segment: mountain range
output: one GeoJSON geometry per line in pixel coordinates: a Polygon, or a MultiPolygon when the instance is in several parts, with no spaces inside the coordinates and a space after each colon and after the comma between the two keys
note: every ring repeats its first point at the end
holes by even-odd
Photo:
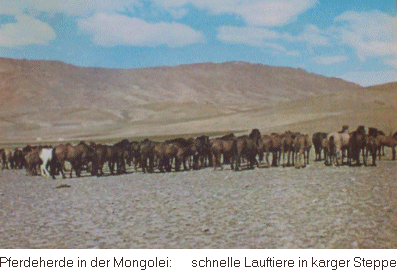
{"type": "Polygon", "coordinates": [[[123,138],[138,139],[145,137],[165,137],[169,136],[224,133],[230,131],[245,132],[258,127],[262,132],[281,131],[292,128],[308,132],[337,130],[343,124],[350,124],[352,128],[360,124],[375,126],[388,131],[396,130],[397,82],[373,87],[364,87],[339,79],[314,74],[301,69],[278,67],[243,62],[207,63],[136,69],[113,69],[81,67],[56,61],[22,60],[0,58],[0,144],[90,140],[115,140],[123,138]]]}

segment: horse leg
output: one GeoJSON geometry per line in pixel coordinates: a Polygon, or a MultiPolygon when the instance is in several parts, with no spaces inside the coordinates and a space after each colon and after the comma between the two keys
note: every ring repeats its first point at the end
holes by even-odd
{"type": "Polygon", "coordinates": [[[75,167],[75,169],[76,177],[80,177],[81,175],[81,167],[82,165],[78,162],[75,167]]]}
{"type": "Polygon", "coordinates": [[[290,157],[288,158],[290,162],[289,165],[290,166],[295,166],[295,160],[297,157],[297,155],[295,155],[295,148],[294,150],[290,150],[290,154],[289,152],[290,157]]]}
{"type": "Polygon", "coordinates": [[[372,164],[373,166],[377,166],[376,162],[377,150],[376,148],[373,148],[371,153],[372,157],[372,164]]]}
{"type": "Polygon", "coordinates": [[[216,158],[215,153],[212,153],[212,164],[215,172],[217,166],[217,162],[216,158]]]}
{"type": "Polygon", "coordinates": [[[55,166],[54,165],[54,170],[53,179],[55,179],[55,174],[59,174],[60,171],[61,174],[63,179],[65,179],[66,178],[64,170],[64,163],[62,162],[57,162],[55,166]]]}
{"type": "MultiPolygon", "coordinates": [[[[235,160],[235,166],[234,171],[239,171],[240,163],[240,161],[241,157],[238,153],[235,160]]],[[[230,162],[231,164],[233,163],[231,162],[230,162]]]]}
{"type": "MultiPolygon", "coordinates": [[[[306,151],[307,153],[307,165],[309,165],[309,161],[310,157],[309,159],[310,155],[310,148],[306,151]]],[[[321,156],[320,159],[321,161],[321,156]]],[[[320,153],[321,155],[321,152],[320,153]]]]}
{"type": "MultiPolygon", "coordinates": [[[[364,153],[365,149],[364,146],[361,150],[362,154],[362,158],[364,159],[364,153]]],[[[372,153],[372,150],[371,151],[372,153]]]]}
{"type": "Polygon", "coordinates": [[[46,175],[47,177],[45,170],[45,164],[44,163],[40,165],[40,168],[41,176],[45,177],[46,175]]]}
{"type": "Polygon", "coordinates": [[[109,160],[108,161],[108,167],[111,175],[113,175],[114,166],[113,161],[109,160]]]}
{"type": "Polygon", "coordinates": [[[234,170],[236,166],[235,162],[237,162],[235,158],[237,158],[233,155],[231,155],[230,160],[231,171],[232,170],[234,170]]]}
{"type": "MultiPolygon", "coordinates": [[[[187,171],[189,166],[189,168],[192,166],[187,164],[188,161],[186,157],[182,155],[181,158],[183,165],[183,170],[186,171],[187,171]]],[[[191,163],[190,160],[190,156],[189,159],[189,163],[191,163]]]]}
{"type": "Polygon", "coordinates": [[[71,162],[71,169],[70,174],[70,178],[72,178],[72,174],[74,169],[74,162],[71,162]]]}
{"type": "Polygon", "coordinates": [[[300,151],[295,154],[296,156],[296,161],[295,165],[294,163],[295,167],[299,168],[303,168],[305,166],[302,163],[302,156],[303,154],[303,159],[305,159],[304,152],[305,151],[299,150],[300,151]]]}
{"type": "Polygon", "coordinates": [[[49,165],[48,161],[42,164],[44,172],[46,177],[50,177],[50,174],[48,170],[47,169],[47,168],[49,165]]]}
{"type": "Polygon", "coordinates": [[[269,161],[269,157],[270,153],[271,152],[267,151],[265,156],[266,162],[266,166],[269,167],[270,167],[269,161]]]}

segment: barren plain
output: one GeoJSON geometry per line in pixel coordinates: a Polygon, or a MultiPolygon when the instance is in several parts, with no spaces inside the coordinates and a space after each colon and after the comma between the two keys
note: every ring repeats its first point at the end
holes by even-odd
{"type": "Polygon", "coordinates": [[[129,170],[129,174],[115,176],[95,177],[87,176],[79,178],[53,180],[40,177],[27,177],[24,171],[0,171],[0,198],[1,248],[397,248],[397,208],[396,161],[391,161],[388,150],[387,155],[376,167],[327,167],[321,162],[313,162],[305,169],[285,168],[259,168],[237,172],[231,171],[228,167],[223,171],[214,171],[210,168],[197,171],[146,174],[129,170]]]}

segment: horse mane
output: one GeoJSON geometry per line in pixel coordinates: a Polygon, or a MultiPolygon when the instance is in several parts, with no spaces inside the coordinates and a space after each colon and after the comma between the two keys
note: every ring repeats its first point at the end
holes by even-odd
{"type": "Polygon", "coordinates": [[[260,139],[261,135],[260,131],[257,129],[253,129],[249,135],[248,137],[251,139],[260,139]]]}
{"type": "Polygon", "coordinates": [[[206,143],[209,141],[209,136],[203,135],[201,136],[195,138],[195,139],[203,142],[206,143]]]}
{"type": "Polygon", "coordinates": [[[358,127],[355,132],[362,134],[365,134],[365,127],[362,125],[358,126],[358,127]]]}
{"type": "Polygon", "coordinates": [[[182,146],[182,147],[186,147],[191,145],[193,143],[193,139],[189,138],[190,139],[180,138],[174,138],[176,139],[167,140],[166,143],[176,143],[182,146]]]}
{"type": "Polygon", "coordinates": [[[369,127],[368,130],[368,135],[372,137],[376,137],[375,138],[379,135],[379,130],[378,132],[377,128],[375,128],[369,127]]]}
{"type": "Polygon", "coordinates": [[[231,134],[228,134],[218,138],[216,139],[230,139],[235,138],[235,137],[234,133],[229,133],[231,134]]]}
{"type": "Polygon", "coordinates": [[[128,146],[129,142],[127,139],[123,139],[123,140],[113,145],[119,147],[124,147],[128,146]]]}
{"type": "Polygon", "coordinates": [[[350,127],[347,125],[343,125],[342,128],[342,130],[337,133],[345,133],[345,131],[350,127]]]}
{"type": "Polygon", "coordinates": [[[164,141],[167,143],[185,143],[186,141],[186,139],[184,138],[176,138],[168,140],[164,141]]]}

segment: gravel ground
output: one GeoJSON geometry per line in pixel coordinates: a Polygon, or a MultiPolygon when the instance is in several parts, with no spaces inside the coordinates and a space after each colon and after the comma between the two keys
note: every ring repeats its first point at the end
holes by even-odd
{"type": "Polygon", "coordinates": [[[136,172],[118,176],[92,177],[53,180],[40,177],[25,176],[25,171],[0,170],[0,248],[397,248],[397,188],[396,173],[397,163],[387,156],[375,167],[325,167],[322,163],[314,162],[304,169],[286,168],[263,168],[233,173],[227,165],[224,171],[215,171],[209,168],[198,171],[146,174],[136,172]]]}

